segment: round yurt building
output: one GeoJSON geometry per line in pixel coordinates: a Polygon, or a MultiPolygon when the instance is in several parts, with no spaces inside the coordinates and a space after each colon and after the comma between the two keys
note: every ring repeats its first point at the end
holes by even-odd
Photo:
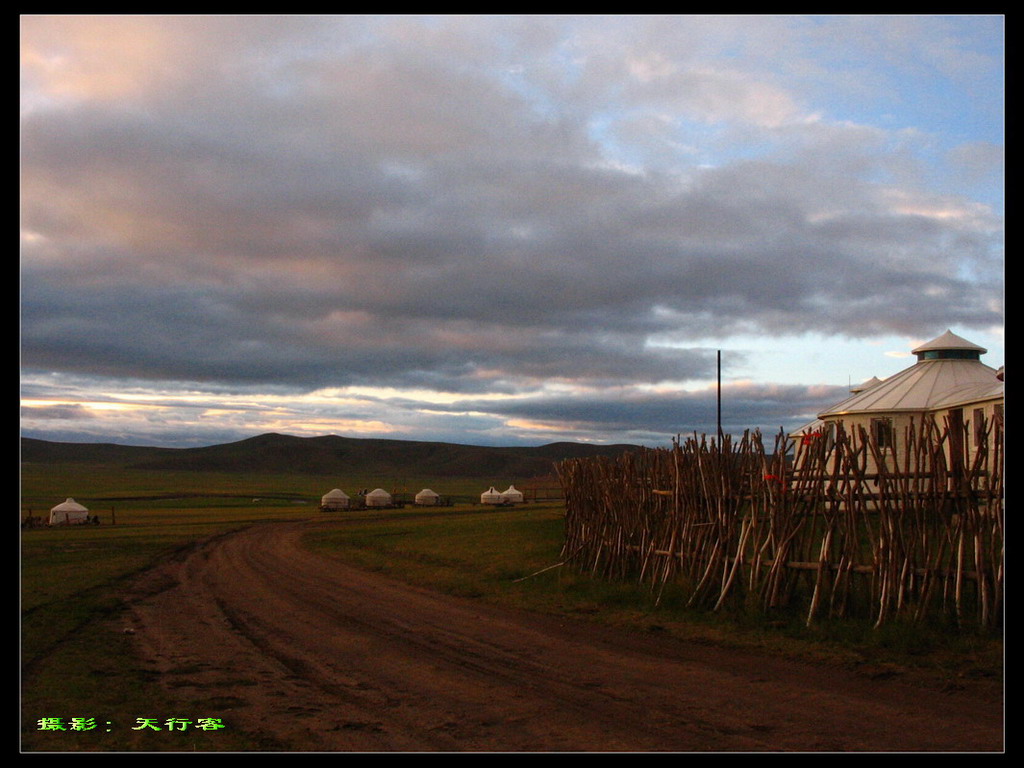
{"type": "Polygon", "coordinates": [[[88,522],[89,518],[89,513],[87,508],[80,504],[74,501],[74,499],[69,497],[66,501],[53,507],[50,512],[49,521],[49,525],[56,525],[79,524],[88,522]]]}
{"type": "Polygon", "coordinates": [[[428,488],[425,488],[415,495],[415,504],[425,506],[429,506],[438,505],[440,501],[440,495],[428,488]]]}
{"type": "Polygon", "coordinates": [[[492,486],[488,490],[481,494],[481,504],[499,504],[503,501],[501,493],[499,492],[492,486]]]}
{"type": "Polygon", "coordinates": [[[350,505],[350,497],[341,490],[336,488],[323,496],[321,502],[321,509],[326,511],[333,510],[347,509],[350,505]]]}
{"type": "Polygon", "coordinates": [[[367,507],[389,507],[392,503],[392,497],[389,493],[380,488],[378,488],[365,495],[365,503],[367,507]]]}
{"type": "MultiPolygon", "coordinates": [[[[944,447],[949,464],[975,460],[976,453],[991,437],[982,427],[994,420],[1002,421],[1004,398],[1003,384],[998,371],[981,362],[980,357],[988,350],[947,330],[944,334],[911,350],[918,360],[914,364],[882,380],[873,378],[851,391],[850,397],[819,413],[818,420],[804,429],[813,428],[815,432],[827,433],[841,424],[847,433],[868,435],[875,448],[889,466],[899,466],[913,446],[908,440],[908,430],[919,427],[925,418],[934,418],[939,425],[947,424],[950,436],[944,447]]],[[[873,450],[867,457],[867,473],[879,471],[873,450]]],[[[988,456],[999,456],[989,445],[988,456]]]]}
{"type": "Polygon", "coordinates": [[[514,485],[510,485],[508,489],[501,494],[504,501],[511,503],[522,503],[524,499],[523,493],[515,488],[514,485]]]}

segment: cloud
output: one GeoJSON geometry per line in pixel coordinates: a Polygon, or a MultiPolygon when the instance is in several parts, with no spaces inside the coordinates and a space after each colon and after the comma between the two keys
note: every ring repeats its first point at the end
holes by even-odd
{"type": "MultiPolygon", "coordinates": [[[[458,407],[497,414],[507,419],[524,419],[569,431],[574,429],[610,433],[634,431],[646,435],[667,435],[694,430],[713,433],[716,427],[718,392],[712,386],[695,391],[659,393],[616,390],[588,394],[586,398],[557,395],[492,402],[462,402],[458,407]]],[[[777,429],[798,414],[810,414],[806,420],[811,420],[822,402],[837,401],[849,393],[844,387],[816,388],[797,386],[735,384],[724,386],[721,392],[723,424],[740,432],[747,428],[777,429]]]]}
{"type": "Polygon", "coordinates": [[[1005,157],[1004,147],[988,142],[970,142],[955,146],[949,153],[949,159],[952,165],[961,173],[965,174],[972,181],[982,181],[990,179],[1001,180],[1005,157]]]}
{"type": "MultiPolygon", "coordinates": [[[[549,380],[609,388],[707,380],[712,373],[709,353],[686,340],[815,332],[858,338],[888,333],[928,335],[951,325],[985,328],[1001,324],[1002,221],[998,211],[949,187],[930,187],[924,166],[934,157],[973,169],[972,182],[998,174],[1001,152],[985,140],[935,148],[899,128],[838,115],[810,83],[855,71],[875,73],[873,53],[883,52],[904,70],[935,71],[962,60],[976,77],[992,68],[975,39],[940,21],[785,17],[296,17],[33,16],[22,20],[22,362],[30,371],[312,391],[327,386],[365,385],[467,393],[530,393],[549,380]],[[908,63],[916,45],[937,29],[944,31],[908,63]]],[[[652,403],[629,401],[645,430],[666,413],[652,403]]],[[[624,406],[598,399],[611,420],[624,406]]],[[[570,401],[545,400],[552,409],[575,410],[570,401]]],[[[600,423],[594,407],[579,420],[600,423]]],[[[532,410],[507,417],[544,418],[532,410]]]]}

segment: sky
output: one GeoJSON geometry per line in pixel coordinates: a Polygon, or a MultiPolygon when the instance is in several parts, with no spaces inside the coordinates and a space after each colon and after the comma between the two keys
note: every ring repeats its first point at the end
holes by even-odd
{"type": "Polygon", "coordinates": [[[724,431],[761,430],[766,439],[806,423],[872,375],[883,379],[914,363],[909,350],[949,329],[988,350],[981,360],[996,369],[1004,362],[1004,19],[999,16],[712,16],[209,16],[25,15],[21,21],[20,162],[21,434],[49,440],[185,447],[229,442],[269,432],[514,446],[562,441],[668,446],[674,436],[716,432],[719,398],[724,431]]]}

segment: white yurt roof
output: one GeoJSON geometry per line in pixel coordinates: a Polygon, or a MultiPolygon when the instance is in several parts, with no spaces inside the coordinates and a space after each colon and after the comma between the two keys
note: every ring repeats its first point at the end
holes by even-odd
{"type": "Polygon", "coordinates": [[[488,490],[481,495],[481,501],[493,501],[500,500],[501,495],[492,485],[488,490]]]}
{"type": "Polygon", "coordinates": [[[972,403],[979,403],[989,400],[1004,400],[1004,383],[997,379],[989,383],[970,384],[952,389],[934,400],[932,407],[937,409],[954,408],[961,405],[972,403]]]}
{"type": "Polygon", "coordinates": [[[51,510],[51,512],[88,512],[88,509],[82,505],[74,501],[74,499],[69,497],[66,501],[54,506],[51,510]]]}
{"type": "Polygon", "coordinates": [[[336,500],[348,500],[349,496],[339,489],[335,488],[327,493],[322,498],[323,501],[336,500]]]}
{"type": "Polygon", "coordinates": [[[519,490],[515,489],[514,485],[510,485],[508,489],[501,494],[504,497],[510,499],[523,499],[523,494],[519,490]]]}
{"type": "Polygon", "coordinates": [[[861,392],[874,386],[882,382],[876,377],[873,376],[861,384],[850,389],[851,394],[855,394],[861,392]]]}
{"type": "Polygon", "coordinates": [[[365,495],[364,500],[367,506],[374,507],[379,507],[390,506],[392,499],[391,494],[380,488],[378,488],[365,495]]]}
{"type": "Polygon", "coordinates": [[[987,350],[947,330],[944,334],[912,350],[912,353],[916,355],[927,351],[950,350],[970,350],[978,352],[980,354],[984,354],[987,350]]]}
{"type": "Polygon", "coordinates": [[[416,499],[427,498],[438,498],[440,495],[428,488],[425,488],[416,494],[416,499]]]}
{"type": "MultiPolygon", "coordinates": [[[[984,388],[998,383],[995,370],[976,359],[964,358],[939,358],[935,359],[920,359],[912,366],[856,394],[820,413],[821,418],[869,412],[912,412],[929,410],[943,406],[957,389],[965,392],[970,388],[984,388]]],[[[915,349],[914,353],[957,349],[980,352],[984,349],[948,332],[942,336],[915,349]]]]}

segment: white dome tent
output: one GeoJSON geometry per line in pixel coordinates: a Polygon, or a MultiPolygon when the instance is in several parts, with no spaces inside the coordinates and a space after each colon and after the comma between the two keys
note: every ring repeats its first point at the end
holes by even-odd
{"type": "Polygon", "coordinates": [[[74,499],[69,497],[66,501],[53,507],[50,512],[49,525],[58,525],[79,524],[88,522],[89,518],[88,509],[82,505],[74,501],[74,499]]]}
{"type": "Polygon", "coordinates": [[[428,488],[425,488],[415,495],[415,505],[428,506],[438,505],[440,502],[440,495],[428,488]]]}
{"type": "Polygon", "coordinates": [[[515,488],[514,485],[510,485],[508,489],[501,494],[504,501],[511,503],[523,503],[524,499],[523,493],[515,488]]]}
{"type": "Polygon", "coordinates": [[[321,508],[325,510],[330,510],[347,509],[350,505],[350,500],[349,496],[339,489],[335,488],[323,496],[321,502],[321,508]]]}
{"type": "Polygon", "coordinates": [[[496,490],[492,485],[487,492],[482,493],[480,500],[482,504],[500,504],[503,500],[501,493],[496,490]]]}
{"type": "Polygon", "coordinates": [[[367,507],[387,507],[392,505],[392,495],[380,488],[378,488],[365,495],[365,503],[367,507]]]}

